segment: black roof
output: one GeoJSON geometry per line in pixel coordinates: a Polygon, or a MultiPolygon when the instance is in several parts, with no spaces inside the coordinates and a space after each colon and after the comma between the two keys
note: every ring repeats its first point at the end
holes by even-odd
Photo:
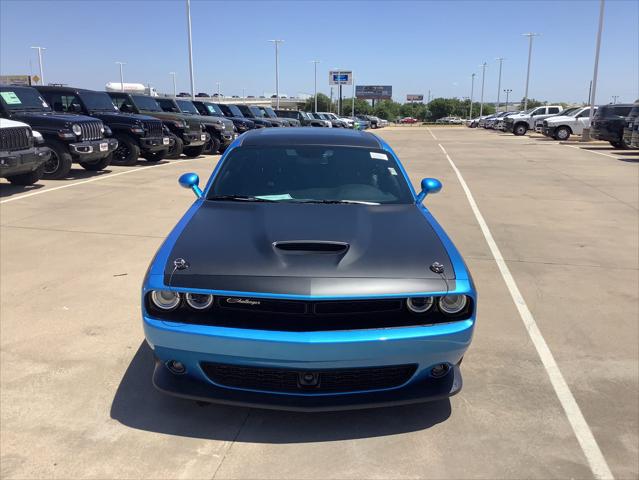
{"type": "Polygon", "coordinates": [[[78,92],[76,93],[85,92],[94,92],[94,90],[64,86],[39,86],[39,85],[35,88],[40,91],[61,92],[78,92]]]}
{"type": "Polygon", "coordinates": [[[360,131],[334,128],[266,128],[247,132],[242,135],[241,146],[264,146],[287,145],[315,145],[348,146],[371,148],[382,148],[381,142],[375,135],[360,131]]]}

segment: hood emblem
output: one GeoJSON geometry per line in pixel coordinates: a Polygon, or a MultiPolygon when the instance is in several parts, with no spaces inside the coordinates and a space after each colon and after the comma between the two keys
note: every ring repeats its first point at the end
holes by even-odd
{"type": "Polygon", "coordinates": [[[188,264],[186,260],[182,258],[177,258],[173,260],[174,268],[177,270],[182,270],[187,269],[189,265],[188,264]]]}
{"type": "Polygon", "coordinates": [[[226,302],[230,304],[240,304],[253,306],[262,304],[261,303],[261,302],[257,300],[241,298],[229,297],[230,298],[226,298],[226,302]]]}

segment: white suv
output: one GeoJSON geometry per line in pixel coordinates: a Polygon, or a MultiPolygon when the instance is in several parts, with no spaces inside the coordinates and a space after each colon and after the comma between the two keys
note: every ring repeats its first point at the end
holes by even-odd
{"type": "MultiPolygon", "coordinates": [[[[572,111],[567,115],[550,117],[544,120],[542,130],[544,135],[559,140],[567,140],[572,134],[581,135],[584,128],[589,126],[590,111],[590,107],[585,107],[572,111]]],[[[597,109],[595,106],[595,113],[597,109]]]]}

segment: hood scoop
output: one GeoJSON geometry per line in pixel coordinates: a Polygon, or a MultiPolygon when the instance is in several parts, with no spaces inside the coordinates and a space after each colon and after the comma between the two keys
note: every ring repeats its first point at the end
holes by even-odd
{"type": "Polygon", "coordinates": [[[344,242],[322,241],[302,241],[279,241],[273,242],[273,247],[276,252],[284,254],[300,254],[304,255],[313,254],[325,254],[340,255],[346,253],[349,248],[349,244],[344,242]]]}

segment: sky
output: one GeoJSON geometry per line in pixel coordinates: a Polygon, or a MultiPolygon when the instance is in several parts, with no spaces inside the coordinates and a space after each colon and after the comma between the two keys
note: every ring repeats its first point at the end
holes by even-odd
{"type": "MultiPolygon", "coordinates": [[[[504,56],[501,89],[513,89],[510,98],[519,100],[524,96],[529,39],[520,35],[528,31],[542,34],[533,43],[529,97],[548,102],[586,102],[593,69],[599,10],[599,0],[475,1],[223,1],[191,0],[195,92],[215,92],[219,81],[224,95],[269,95],[275,92],[275,53],[269,39],[284,39],[280,49],[280,94],[313,94],[313,60],[319,60],[317,80],[319,92],[329,94],[328,71],[333,68],[352,69],[357,85],[393,85],[393,99],[404,102],[407,94],[422,94],[434,97],[470,97],[472,73],[476,73],[473,98],[478,100],[481,93],[481,63],[487,62],[484,90],[484,101],[497,101],[499,58],[504,56]]],[[[124,62],[124,82],[149,83],[162,92],[172,92],[171,70],[176,72],[178,91],[190,91],[185,0],[84,0],[64,1],[0,0],[0,75],[38,73],[37,53],[29,46],[44,46],[45,81],[102,90],[108,81],[119,81],[118,61],[124,62]]],[[[606,0],[596,103],[609,103],[615,94],[620,102],[631,102],[639,97],[639,0],[606,0]]],[[[351,96],[350,87],[344,87],[344,96],[351,96]]]]}

